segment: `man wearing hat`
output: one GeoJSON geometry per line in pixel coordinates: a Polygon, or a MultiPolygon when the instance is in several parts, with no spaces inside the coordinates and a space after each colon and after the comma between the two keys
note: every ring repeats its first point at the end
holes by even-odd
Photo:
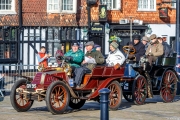
{"type": "Polygon", "coordinates": [[[97,64],[103,64],[104,62],[105,61],[103,56],[102,53],[92,48],[94,48],[94,42],[92,41],[90,41],[85,44],[86,50],[87,51],[85,55],[85,58],[82,63],[82,67],[76,68],[75,71],[75,81],[74,79],[75,86],[80,87],[82,80],[82,76],[83,78],[84,74],[88,72],[88,73],[91,72],[96,65],[97,64]],[[95,62],[90,62],[93,61],[95,62]]]}
{"type": "Polygon", "coordinates": [[[64,54],[66,55],[64,55],[67,62],[71,64],[70,65],[73,71],[75,68],[76,67],[80,67],[81,66],[81,62],[82,62],[84,58],[84,55],[83,51],[79,49],[79,45],[77,41],[76,41],[72,43],[71,44],[71,48],[73,48],[64,54]]]}
{"type": "Polygon", "coordinates": [[[136,51],[135,54],[129,54],[128,58],[131,60],[138,62],[139,62],[141,56],[142,57],[145,53],[145,47],[142,43],[141,41],[140,43],[141,37],[140,35],[134,35],[133,38],[133,42],[131,43],[130,41],[129,45],[130,47],[134,47],[136,51]]]}
{"type": "Polygon", "coordinates": [[[147,49],[149,44],[149,40],[148,37],[144,36],[142,39],[142,42],[145,46],[145,51],[147,49]]]}
{"type": "Polygon", "coordinates": [[[118,62],[121,66],[123,64],[125,60],[125,56],[123,54],[118,48],[119,45],[115,42],[112,42],[110,45],[110,51],[106,60],[106,64],[109,66],[113,66],[117,64],[118,62]]]}
{"type": "Polygon", "coordinates": [[[145,54],[148,56],[148,60],[150,64],[151,66],[153,61],[154,63],[158,57],[163,55],[163,45],[160,43],[159,42],[157,39],[157,38],[156,34],[152,34],[150,37],[151,41],[151,43],[148,47],[145,54]]]}

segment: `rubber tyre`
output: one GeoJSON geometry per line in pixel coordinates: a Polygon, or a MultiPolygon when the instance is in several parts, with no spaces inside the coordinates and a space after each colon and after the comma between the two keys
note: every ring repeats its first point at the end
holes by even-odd
{"type": "Polygon", "coordinates": [[[70,95],[68,87],[61,81],[55,81],[51,83],[47,90],[46,95],[46,104],[49,111],[53,114],[60,114],[64,113],[64,112],[67,108],[69,104],[70,99],[70,95]],[[57,105],[58,103],[59,107],[54,106],[52,105],[57,105]],[[60,101],[64,101],[62,102],[60,104],[60,101]]]}
{"type": "Polygon", "coordinates": [[[73,109],[79,109],[85,104],[86,100],[82,99],[74,99],[72,97],[69,103],[69,107],[71,107],[73,109]]]}
{"type": "Polygon", "coordinates": [[[108,87],[108,89],[112,90],[111,91],[109,95],[109,106],[110,110],[117,110],[121,104],[122,100],[122,89],[119,83],[120,82],[114,81],[113,82],[112,81],[108,87]],[[115,99],[114,97],[115,93],[117,98],[115,99]],[[113,104],[113,99],[115,102],[115,104],[113,104]],[[115,87],[112,87],[113,86],[115,87]]]}
{"type": "MultiPolygon", "coordinates": [[[[23,106],[19,105],[17,101],[19,99],[16,99],[16,92],[17,94],[16,89],[23,85],[26,85],[27,80],[26,79],[22,79],[17,81],[16,81],[13,86],[11,90],[10,97],[11,104],[16,111],[20,112],[24,112],[29,110],[33,104],[34,100],[31,100],[27,101],[25,105],[23,106]]],[[[23,96],[21,96],[20,95],[20,100],[21,98],[22,97],[23,99],[23,96]]]]}

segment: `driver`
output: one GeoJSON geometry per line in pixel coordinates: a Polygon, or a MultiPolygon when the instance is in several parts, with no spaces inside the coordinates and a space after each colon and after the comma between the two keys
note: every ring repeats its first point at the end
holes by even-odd
{"type": "Polygon", "coordinates": [[[134,47],[136,52],[134,53],[136,54],[129,54],[128,57],[129,59],[134,61],[139,62],[141,56],[142,57],[145,53],[145,47],[141,41],[140,43],[141,37],[140,35],[134,35],[133,38],[133,42],[129,42],[129,46],[132,47],[134,47]]]}
{"type": "Polygon", "coordinates": [[[64,56],[65,56],[65,60],[69,63],[70,63],[70,65],[72,69],[73,72],[76,67],[80,67],[81,63],[82,62],[84,58],[84,54],[82,50],[79,49],[79,45],[78,42],[74,42],[71,44],[71,48],[73,48],[67,52],[64,56]]]}

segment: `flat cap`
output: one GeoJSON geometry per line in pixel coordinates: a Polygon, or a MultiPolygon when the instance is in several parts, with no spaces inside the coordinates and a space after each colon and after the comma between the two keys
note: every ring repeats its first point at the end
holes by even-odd
{"type": "Polygon", "coordinates": [[[94,42],[92,41],[90,41],[86,43],[85,46],[94,46],[94,42]]]}
{"type": "Polygon", "coordinates": [[[110,45],[116,49],[117,49],[119,45],[118,46],[117,42],[112,42],[110,45]]]}
{"type": "Polygon", "coordinates": [[[150,37],[150,40],[157,38],[156,34],[152,34],[150,37]]]}
{"type": "Polygon", "coordinates": [[[141,36],[139,35],[134,35],[133,38],[133,40],[141,40],[141,36]]]}
{"type": "Polygon", "coordinates": [[[148,37],[144,36],[142,39],[142,41],[144,41],[149,42],[149,41],[148,37]]]}

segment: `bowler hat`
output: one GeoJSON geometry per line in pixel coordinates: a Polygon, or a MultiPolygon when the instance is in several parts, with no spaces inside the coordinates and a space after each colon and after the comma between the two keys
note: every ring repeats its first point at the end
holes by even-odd
{"type": "Polygon", "coordinates": [[[94,42],[92,41],[90,41],[86,43],[85,46],[94,46],[94,42]]]}
{"type": "Polygon", "coordinates": [[[150,40],[157,38],[156,34],[152,34],[150,37],[150,40]]]}

